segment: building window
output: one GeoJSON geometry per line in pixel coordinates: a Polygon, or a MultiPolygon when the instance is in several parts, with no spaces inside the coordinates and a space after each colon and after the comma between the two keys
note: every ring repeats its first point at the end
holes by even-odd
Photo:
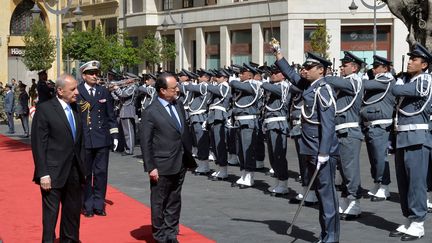
{"type": "Polygon", "coordinates": [[[193,0],[183,0],[183,8],[188,8],[193,7],[193,0]]]}
{"type": "MultiPolygon", "coordinates": [[[[33,8],[34,2],[31,0],[24,0],[17,6],[12,15],[11,20],[10,27],[10,31],[11,35],[15,36],[19,35],[23,35],[30,30],[30,26],[32,25],[33,21],[31,10],[33,8]]],[[[40,16],[42,21],[44,21],[42,13],[40,16]]]]}
{"type": "Polygon", "coordinates": [[[206,68],[209,69],[216,69],[220,68],[220,32],[207,32],[206,35],[206,68]]]}
{"type": "Polygon", "coordinates": [[[231,49],[232,59],[232,64],[237,64],[241,65],[244,63],[248,63],[251,59],[251,47],[252,39],[251,30],[240,30],[238,31],[234,31],[233,30],[231,39],[232,39],[231,49]]]}
{"type": "Polygon", "coordinates": [[[105,34],[108,35],[113,35],[117,33],[117,19],[115,18],[110,18],[105,20],[105,34]]]}
{"type": "Polygon", "coordinates": [[[217,4],[217,0],[206,0],[205,3],[205,5],[216,5],[217,4]]]}
{"type": "Polygon", "coordinates": [[[132,5],[132,13],[138,13],[143,12],[143,1],[141,0],[133,0],[132,5]]]}
{"type": "Polygon", "coordinates": [[[173,0],[163,0],[163,10],[169,10],[173,9],[173,0]]]}

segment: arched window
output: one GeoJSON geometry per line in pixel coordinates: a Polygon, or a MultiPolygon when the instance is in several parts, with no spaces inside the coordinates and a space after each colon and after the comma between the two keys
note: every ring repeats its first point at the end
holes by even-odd
{"type": "MultiPolygon", "coordinates": [[[[16,8],[13,13],[11,18],[10,31],[10,35],[15,36],[19,35],[23,35],[28,31],[30,30],[30,27],[33,22],[32,14],[31,9],[32,9],[34,5],[34,1],[30,0],[23,0],[16,8]]],[[[41,20],[44,21],[43,15],[41,15],[41,20]]]]}

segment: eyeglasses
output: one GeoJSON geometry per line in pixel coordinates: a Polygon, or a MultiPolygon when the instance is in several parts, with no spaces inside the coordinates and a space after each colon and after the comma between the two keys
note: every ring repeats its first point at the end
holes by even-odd
{"type": "Polygon", "coordinates": [[[178,88],[177,84],[176,86],[172,87],[168,87],[165,89],[170,89],[174,90],[178,88]]]}
{"type": "Polygon", "coordinates": [[[96,75],[100,72],[97,70],[88,70],[90,71],[85,71],[84,74],[89,75],[96,75]]]}

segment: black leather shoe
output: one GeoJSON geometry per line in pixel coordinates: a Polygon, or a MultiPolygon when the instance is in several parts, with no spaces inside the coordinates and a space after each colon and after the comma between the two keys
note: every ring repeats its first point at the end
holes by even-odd
{"type": "MultiPolygon", "coordinates": [[[[290,204],[300,204],[301,202],[302,201],[296,198],[291,198],[289,201],[290,204]]],[[[304,201],[304,206],[311,207],[318,204],[318,202],[314,202],[304,201]]]]}
{"type": "Polygon", "coordinates": [[[430,213],[432,213],[432,208],[428,208],[427,212],[430,213]]]}
{"type": "Polygon", "coordinates": [[[404,235],[404,233],[396,230],[393,231],[392,230],[389,234],[389,237],[400,237],[404,235]]]}
{"type": "Polygon", "coordinates": [[[84,210],[83,209],[82,213],[85,217],[90,218],[90,217],[94,217],[94,216],[93,212],[88,212],[84,210]]]}
{"type": "Polygon", "coordinates": [[[354,220],[360,217],[360,214],[356,215],[350,214],[341,214],[340,216],[340,220],[345,220],[347,221],[354,220]]]}
{"type": "Polygon", "coordinates": [[[122,152],[121,155],[123,156],[134,155],[132,153],[124,152],[122,152]]]}
{"type": "Polygon", "coordinates": [[[101,210],[95,209],[94,212],[95,215],[102,216],[106,216],[107,215],[105,211],[106,210],[101,210]]]}
{"type": "Polygon", "coordinates": [[[401,238],[401,241],[413,241],[421,238],[424,236],[414,236],[407,234],[403,234],[401,238]]]}
{"type": "Polygon", "coordinates": [[[380,197],[372,196],[371,199],[371,201],[375,202],[384,201],[387,199],[385,198],[380,197]]]}

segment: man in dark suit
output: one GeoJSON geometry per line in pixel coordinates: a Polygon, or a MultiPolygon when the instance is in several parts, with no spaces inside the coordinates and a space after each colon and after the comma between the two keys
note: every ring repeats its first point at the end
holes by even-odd
{"type": "Polygon", "coordinates": [[[56,83],[56,87],[57,97],[54,98],[39,105],[33,120],[31,141],[33,156],[35,167],[33,181],[40,185],[42,197],[43,225],[43,233],[42,242],[54,242],[55,238],[55,228],[57,220],[60,202],[62,204],[62,208],[60,228],[60,242],[79,242],[79,232],[82,189],[81,185],[85,181],[84,177],[85,173],[82,130],[81,121],[77,110],[76,101],[78,93],[77,82],[72,76],[64,74],[60,76],[56,83]]]}
{"type": "Polygon", "coordinates": [[[39,80],[36,87],[38,96],[37,106],[42,103],[50,99],[54,96],[54,89],[52,83],[48,81],[47,76],[46,70],[43,70],[38,73],[39,80]]]}
{"type": "Polygon", "coordinates": [[[12,86],[10,84],[6,84],[5,89],[4,109],[7,115],[8,125],[8,129],[9,127],[8,133],[12,134],[15,133],[14,126],[14,120],[15,102],[15,98],[14,94],[12,90],[12,86]]]}
{"type": "Polygon", "coordinates": [[[84,134],[86,160],[87,171],[86,184],[84,188],[84,197],[83,214],[87,217],[93,217],[95,214],[99,216],[106,216],[105,205],[105,199],[107,186],[109,151],[113,142],[115,151],[118,144],[118,130],[113,108],[113,99],[108,89],[98,84],[98,75],[100,71],[100,63],[97,61],[89,61],[81,66],[80,69],[84,81],[78,85],[79,94],[78,98],[83,126],[84,134]]]}
{"type": "Polygon", "coordinates": [[[186,169],[195,168],[196,164],[192,156],[192,137],[186,125],[184,108],[181,102],[176,102],[177,95],[179,90],[175,77],[170,74],[164,73],[158,77],[155,86],[158,96],[154,102],[144,110],[143,118],[141,124],[141,148],[143,156],[144,166],[144,170],[149,173],[151,193],[152,230],[154,239],[158,242],[178,242],[176,236],[178,232],[179,221],[181,206],[181,189],[185,177],[186,169]]]}

